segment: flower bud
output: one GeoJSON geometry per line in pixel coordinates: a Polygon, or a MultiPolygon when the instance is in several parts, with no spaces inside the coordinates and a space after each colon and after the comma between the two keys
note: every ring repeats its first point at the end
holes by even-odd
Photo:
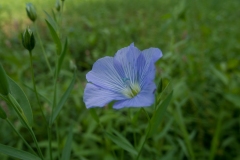
{"type": "Polygon", "coordinates": [[[0,94],[5,95],[5,96],[9,94],[10,93],[10,89],[7,76],[6,73],[1,64],[0,65],[0,94]]]}
{"type": "Polygon", "coordinates": [[[30,28],[27,28],[22,35],[22,41],[23,45],[26,49],[30,51],[34,48],[35,44],[35,39],[33,33],[30,28]]]}
{"type": "Polygon", "coordinates": [[[57,0],[55,6],[56,10],[59,12],[61,8],[61,6],[59,0],[57,0]]]}
{"type": "Polygon", "coordinates": [[[33,3],[27,3],[26,6],[26,11],[29,18],[30,20],[31,18],[31,21],[35,22],[34,21],[36,20],[37,16],[36,11],[33,5],[31,4],[33,3]]]}
{"type": "Polygon", "coordinates": [[[5,119],[7,118],[7,114],[6,113],[0,105],[0,118],[5,119]]]}

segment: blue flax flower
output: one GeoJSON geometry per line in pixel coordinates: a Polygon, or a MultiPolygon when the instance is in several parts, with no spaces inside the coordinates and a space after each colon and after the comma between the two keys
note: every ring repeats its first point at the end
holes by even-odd
{"type": "Polygon", "coordinates": [[[154,82],[155,72],[155,63],[158,59],[162,57],[162,52],[157,48],[151,48],[141,51],[137,48],[135,48],[133,42],[130,46],[120,49],[113,58],[108,56],[100,59],[95,62],[91,71],[88,72],[86,76],[88,82],[85,89],[83,98],[87,108],[98,107],[102,107],[112,101],[115,101],[113,108],[118,109],[125,107],[140,107],[149,106],[153,103],[155,98],[154,94],[156,87],[154,82]]]}

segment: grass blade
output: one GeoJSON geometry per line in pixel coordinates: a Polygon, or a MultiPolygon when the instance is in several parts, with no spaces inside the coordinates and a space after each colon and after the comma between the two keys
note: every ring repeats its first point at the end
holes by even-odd
{"type": "Polygon", "coordinates": [[[113,129],[114,134],[110,133],[111,132],[106,132],[106,136],[117,145],[123,149],[135,155],[139,154],[138,153],[128,140],[118,132],[114,130],[113,129]]]}
{"type": "Polygon", "coordinates": [[[157,110],[156,111],[151,119],[150,124],[150,130],[148,136],[151,137],[157,130],[160,123],[164,116],[164,114],[166,110],[166,109],[170,102],[173,94],[173,90],[162,103],[157,106],[157,110]]]}
{"type": "Polygon", "coordinates": [[[2,153],[8,155],[12,157],[14,157],[18,159],[27,160],[41,160],[40,158],[35,155],[32,154],[18,149],[11,147],[6,145],[0,144],[0,153],[2,153]]]}
{"type": "Polygon", "coordinates": [[[71,92],[74,86],[75,81],[76,77],[76,71],[75,71],[71,82],[68,88],[61,98],[60,102],[59,102],[53,112],[52,123],[51,121],[52,125],[54,121],[60,112],[67,99],[71,92]]]}
{"type": "Polygon", "coordinates": [[[70,128],[67,140],[63,150],[61,160],[66,160],[70,159],[71,153],[71,147],[73,136],[73,127],[70,127],[70,128]]]}

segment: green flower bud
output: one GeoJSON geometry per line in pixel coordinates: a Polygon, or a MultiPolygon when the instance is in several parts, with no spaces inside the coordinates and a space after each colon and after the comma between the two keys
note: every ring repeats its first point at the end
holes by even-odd
{"type": "Polygon", "coordinates": [[[35,44],[35,39],[32,31],[30,30],[32,29],[27,28],[22,35],[22,41],[23,45],[26,49],[30,51],[34,48],[35,44]]]}
{"type": "Polygon", "coordinates": [[[29,18],[29,20],[30,18],[32,22],[33,21],[34,22],[37,18],[36,10],[35,9],[33,5],[31,4],[33,3],[27,3],[26,6],[26,11],[29,18]]]}
{"type": "Polygon", "coordinates": [[[55,6],[56,10],[59,12],[61,8],[61,6],[59,0],[57,0],[55,6]]]}
{"type": "Polygon", "coordinates": [[[5,119],[7,118],[7,114],[6,113],[0,105],[0,118],[5,119]]]}
{"type": "Polygon", "coordinates": [[[1,64],[0,65],[0,94],[5,95],[5,96],[9,94],[10,93],[10,89],[7,76],[6,73],[1,64]]]}

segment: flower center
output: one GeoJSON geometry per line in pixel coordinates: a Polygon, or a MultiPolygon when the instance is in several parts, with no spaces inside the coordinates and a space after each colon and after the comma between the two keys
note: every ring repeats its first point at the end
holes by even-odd
{"type": "Polygon", "coordinates": [[[140,91],[141,89],[138,83],[132,83],[129,81],[130,80],[126,78],[124,79],[123,80],[125,84],[125,87],[122,91],[122,92],[126,97],[131,98],[135,97],[140,91]]]}

